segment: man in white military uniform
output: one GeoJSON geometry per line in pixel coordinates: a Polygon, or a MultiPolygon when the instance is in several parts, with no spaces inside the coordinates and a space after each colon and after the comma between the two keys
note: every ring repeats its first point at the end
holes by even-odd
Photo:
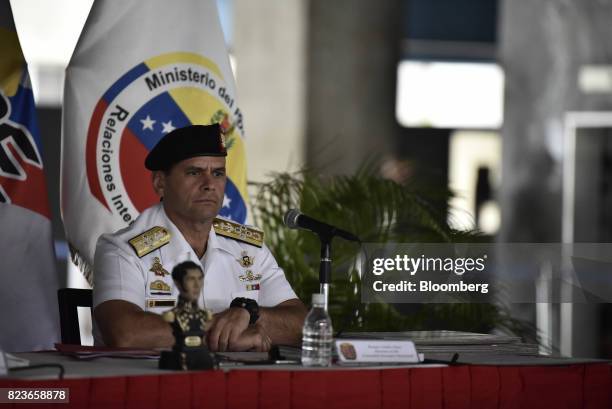
{"type": "Polygon", "coordinates": [[[216,313],[206,339],[212,351],[241,350],[268,350],[272,344],[299,344],[306,308],[296,296],[270,251],[263,243],[263,232],[217,217],[223,201],[226,178],[225,169],[226,151],[219,125],[203,126],[197,125],[175,130],[168,134],[151,150],[144,165],[153,172],[153,187],[163,201],[143,211],[132,225],[114,234],[102,235],[98,241],[94,264],[94,335],[97,343],[111,346],[148,348],[173,346],[174,340],[170,327],[159,315],[174,306],[179,294],[169,273],[179,263],[190,260],[201,266],[204,273],[204,286],[199,298],[199,305],[216,313]]]}

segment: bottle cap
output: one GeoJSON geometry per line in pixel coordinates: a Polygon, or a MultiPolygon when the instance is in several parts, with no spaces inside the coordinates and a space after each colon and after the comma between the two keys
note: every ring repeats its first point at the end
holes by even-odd
{"type": "Polygon", "coordinates": [[[312,304],[318,304],[322,305],[325,304],[325,299],[324,294],[318,293],[314,293],[312,296],[312,304]]]}

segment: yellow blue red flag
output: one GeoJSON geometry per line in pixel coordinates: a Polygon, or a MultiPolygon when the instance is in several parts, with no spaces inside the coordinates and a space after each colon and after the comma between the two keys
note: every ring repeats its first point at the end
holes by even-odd
{"type": "Polygon", "coordinates": [[[62,213],[68,239],[87,266],[93,259],[96,241],[100,234],[115,231],[128,225],[146,208],[159,201],[152,188],[150,172],[144,168],[144,159],[152,147],[167,133],[176,128],[192,124],[219,123],[225,132],[228,150],[228,180],[221,215],[242,223],[247,217],[246,162],[244,144],[244,125],[216,6],[215,0],[182,0],[174,3],[164,0],[146,0],[101,1],[95,0],[91,11],[67,70],[64,99],[62,151],[62,213]]]}
{"type": "Polygon", "coordinates": [[[1,1],[0,6],[0,224],[2,230],[0,237],[0,308],[2,314],[0,321],[0,349],[7,351],[26,351],[52,348],[59,339],[59,328],[56,292],[59,286],[52,240],[50,215],[44,169],[41,154],[41,137],[37,126],[34,100],[26,65],[15,28],[9,1],[1,1]]]}

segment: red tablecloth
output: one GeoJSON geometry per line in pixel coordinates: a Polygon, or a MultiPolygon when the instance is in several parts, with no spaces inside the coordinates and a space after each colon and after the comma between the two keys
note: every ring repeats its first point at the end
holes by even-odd
{"type": "MultiPolygon", "coordinates": [[[[0,387],[70,387],[70,403],[54,405],[63,408],[214,408],[259,409],[308,408],[385,409],[404,408],[424,409],[449,408],[612,408],[612,366],[607,364],[587,364],[589,365],[512,367],[480,366],[458,366],[454,367],[371,370],[305,371],[262,371],[250,370],[189,372],[163,375],[73,379],[52,381],[0,380],[0,387]]],[[[40,404],[13,404],[15,408],[41,408],[40,404]]]]}

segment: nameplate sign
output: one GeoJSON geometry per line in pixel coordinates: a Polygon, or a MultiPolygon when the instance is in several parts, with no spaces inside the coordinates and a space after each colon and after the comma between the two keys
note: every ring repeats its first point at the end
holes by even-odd
{"type": "Polygon", "coordinates": [[[408,340],[374,340],[352,339],[338,339],[334,341],[338,355],[340,364],[361,363],[419,363],[420,361],[414,343],[408,340]]]}

